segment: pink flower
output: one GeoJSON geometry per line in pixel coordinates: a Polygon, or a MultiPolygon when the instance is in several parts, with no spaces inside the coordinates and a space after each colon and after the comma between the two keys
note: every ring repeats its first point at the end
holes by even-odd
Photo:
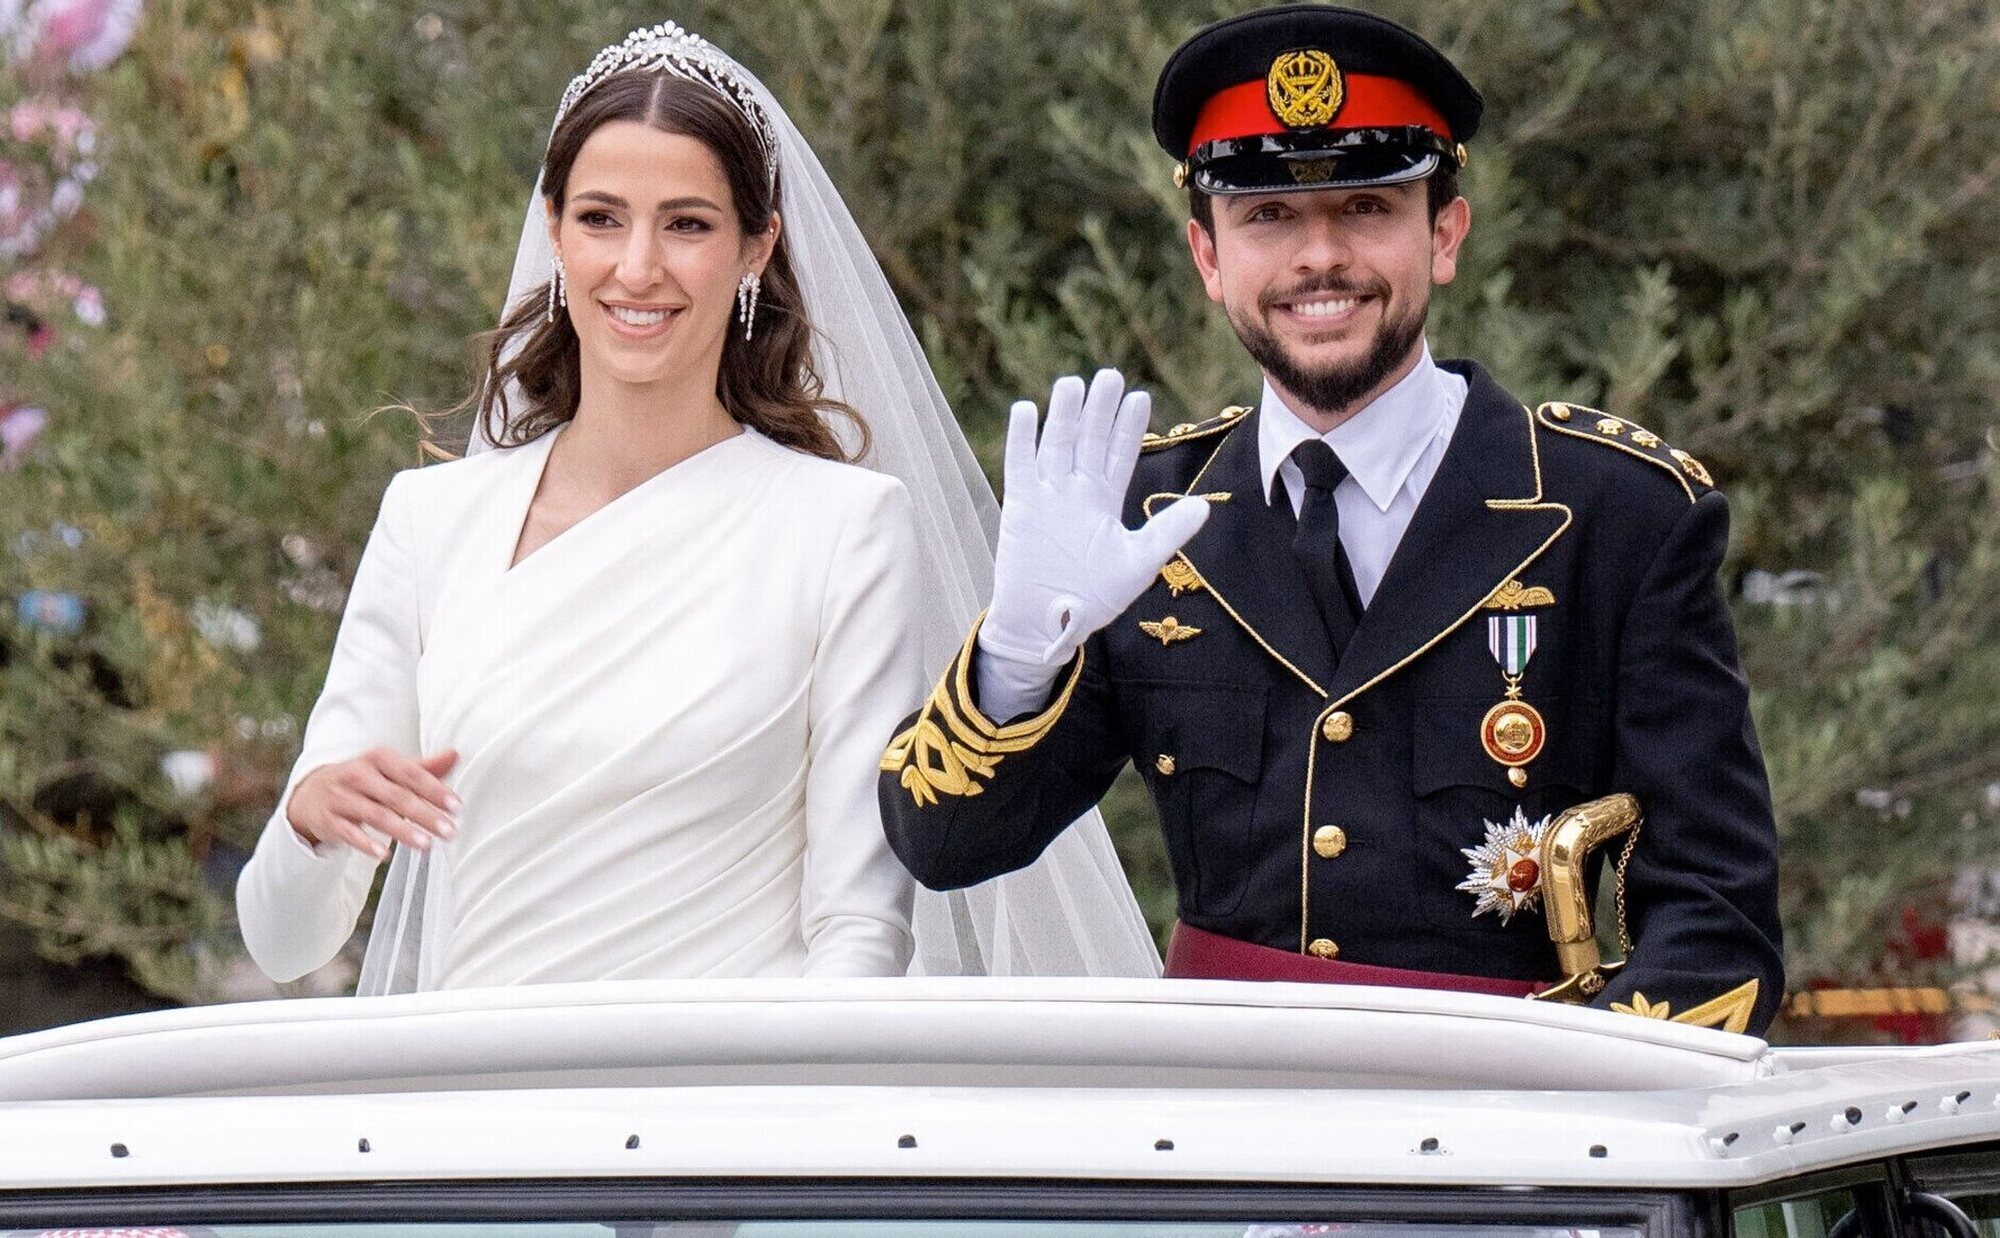
{"type": "Polygon", "coordinates": [[[79,135],[91,128],[91,122],[87,114],[75,107],[66,105],[56,110],[52,118],[55,131],[62,142],[68,146],[76,147],[79,135]]]}
{"type": "Polygon", "coordinates": [[[11,108],[9,117],[12,136],[18,142],[25,143],[32,140],[45,123],[46,111],[40,101],[31,99],[18,102],[11,108]]]}
{"type": "Polygon", "coordinates": [[[0,404],[0,469],[10,470],[17,467],[47,425],[48,416],[45,410],[36,407],[0,404]]]}
{"type": "Polygon", "coordinates": [[[45,55],[67,57],[70,70],[76,74],[100,70],[118,57],[131,42],[141,15],[144,0],[37,0],[31,5],[30,24],[38,50],[45,55]]]}

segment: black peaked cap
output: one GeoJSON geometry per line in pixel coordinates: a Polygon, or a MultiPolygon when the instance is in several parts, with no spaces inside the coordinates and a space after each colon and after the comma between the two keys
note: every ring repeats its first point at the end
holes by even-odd
{"type": "Polygon", "coordinates": [[[1218,92],[1247,81],[1263,79],[1277,55],[1314,47],[1331,55],[1343,71],[1397,78],[1410,83],[1433,103],[1452,129],[1451,140],[1464,143],[1476,133],[1484,104],[1479,93],[1445,55],[1418,34],[1386,18],[1348,8],[1316,4],[1290,4],[1256,10],[1213,23],[1194,34],[1168,60],[1156,84],[1152,122],[1155,138],[1175,161],[1186,158],[1194,126],[1203,106],[1218,92]]]}

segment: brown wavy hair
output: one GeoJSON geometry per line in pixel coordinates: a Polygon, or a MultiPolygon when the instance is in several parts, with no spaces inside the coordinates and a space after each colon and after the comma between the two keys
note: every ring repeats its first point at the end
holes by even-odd
{"type": "MultiPolygon", "coordinates": [[[[827,395],[809,349],[813,331],[781,231],[763,274],[752,340],[732,328],[726,332],[715,394],[731,418],[788,447],[828,460],[852,460],[868,451],[869,429],[856,409],[827,395]],[[856,449],[850,455],[828,425],[827,416],[846,418],[858,432],[856,449]]],[[[604,79],[577,102],[553,133],[542,170],[542,183],[560,219],[570,172],[588,137],[607,122],[631,120],[699,141],[715,155],[728,181],[735,212],[746,237],[764,232],[779,200],[777,178],[767,179],[763,146],[745,117],[713,89],[666,73],[626,71],[604,79]]],[[[474,413],[489,442],[513,447],[532,440],[575,417],[581,390],[579,339],[566,313],[548,319],[549,284],[543,283],[509,309],[499,328],[480,337],[486,359],[480,385],[455,411],[474,413]],[[519,394],[519,408],[508,398],[510,386],[519,394]]]]}

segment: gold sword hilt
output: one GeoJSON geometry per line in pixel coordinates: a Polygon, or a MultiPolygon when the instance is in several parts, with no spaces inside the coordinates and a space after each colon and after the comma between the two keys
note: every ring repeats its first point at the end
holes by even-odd
{"type": "Polygon", "coordinates": [[[1545,834],[1539,850],[1542,898],[1548,932],[1565,979],[1536,995],[1539,999],[1574,1004],[1588,1001],[1603,990],[1609,977],[1625,964],[1621,961],[1605,964],[1595,935],[1592,888],[1586,877],[1589,856],[1605,843],[1635,828],[1642,816],[1638,800],[1628,793],[1618,793],[1574,806],[1560,814],[1545,834]]]}

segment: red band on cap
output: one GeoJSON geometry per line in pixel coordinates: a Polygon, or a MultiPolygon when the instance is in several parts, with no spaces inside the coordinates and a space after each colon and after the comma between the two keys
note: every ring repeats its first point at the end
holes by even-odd
{"type": "MultiPolygon", "coordinates": [[[[1344,101],[1327,129],[1354,129],[1422,126],[1451,141],[1453,135],[1442,115],[1414,86],[1400,79],[1367,74],[1346,74],[1344,101]]],[[[1204,105],[1197,118],[1189,146],[1189,154],[1206,142],[1292,132],[1271,113],[1265,80],[1258,79],[1219,91],[1204,105]]]]}

